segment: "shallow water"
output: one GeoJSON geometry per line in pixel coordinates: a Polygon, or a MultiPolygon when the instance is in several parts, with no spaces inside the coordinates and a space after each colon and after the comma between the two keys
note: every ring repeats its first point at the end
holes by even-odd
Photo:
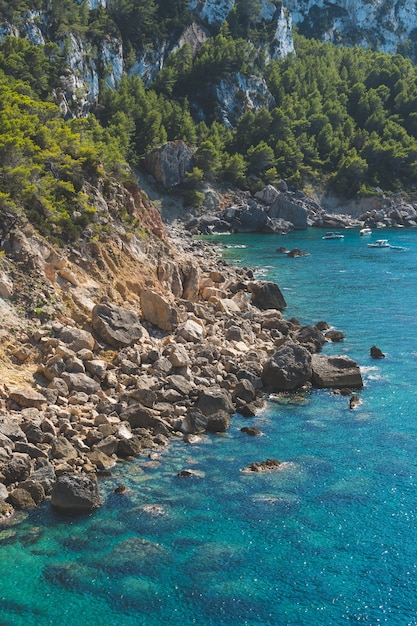
{"type": "Polygon", "coordinates": [[[346,334],[344,343],[326,345],[324,354],[346,353],[360,363],[365,383],[359,407],[350,411],[348,399],[325,390],[285,396],[269,403],[256,418],[233,417],[230,430],[224,435],[204,437],[199,444],[187,445],[175,440],[156,460],[144,459],[119,465],[113,478],[100,484],[106,504],[96,513],[79,519],[56,515],[47,505],[25,517],[18,525],[0,527],[0,625],[59,624],[63,626],[98,625],[228,625],[315,626],[357,623],[401,626],[417,624],[417,516],[416,512],[417,422],[416,374],[417,370],[417,233],[398,229],[360,238],[357,230],[346,231],[344,240],[322,241],[322,231],[312,230],[284,236],[219,236],[214,239],[229,262],[256,268],[256,275],[278,283],[287,301],[286,318],[297,317],[304,325],[324,319],[346,334]],[[248,475],[240,471],[247,463],[276,457],[284,462],[281,470],[267,475],[248,475]],[[367,242],[383,236],[406,250],[376,250],[367,248],[367,242]],[[279,246],[304,249],[310,255],[293,260],[275,252],[279,246]],[[180,479],[176,474],[186,466],[201,471],[202,478],[180,479]],[[250,437],[239,430],[244,425],[254,425],[262,431],[262,437],[250,437]],[[368,349],[375,344],[387,355],[383,360],[371,360],[368,349]],[[131,489],[124,495],[114,495],[114,487],[122,482],[131,489]]]}

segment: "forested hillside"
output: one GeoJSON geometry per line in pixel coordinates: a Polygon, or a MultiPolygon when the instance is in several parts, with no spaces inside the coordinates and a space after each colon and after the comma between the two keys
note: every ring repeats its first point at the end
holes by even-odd
{"type": "MultiPolygon", "coordinates": [[[[267,57],[263,43],[269,36],[267,23],[254,20],[260,2],[237,2],[234,10],[196,51],[187,43],[174,49],[156,76],[146,83],[134,72],[125,72],[116,87],[107,85],[103,68],[98,100],[84,116],[82,111],[63,113],[60,100],[62,77],[70,73],[64,45],[74,31],[98,42],[111,36],[122,40],[126,67],[133,66],[137,50],[178,36],[190,22],[186,0],[174,2],[116,0],[108,10],[101,6],[93,10],[69,0],[50,3],[51,40],[35,45],[22,37],[4,36],[0,45],[0,119],[1,163],[0,194],[1,206],[11,212],[25,212],[43,234],[75,240],[97,212],[85,192],[85,183],[94,183],[111,175],[123,180],[129,177],[129,164],[141,167],[147,151],[168,141],[180,139],[195,149],[195,168],[190,172],[183,190],[189,202],[201,203],[200,184],[205,181],[224,180],[252,192],[284,178],[293,189],[315,184],[346,196],[413,189],[417,179],[417,69],[410,60],[397,54],[392,56],[355,47],[339,47],[294,35],[295,53],[275,60],[267,57]],[[236,124],[225,124],[211,90],[212,84],[241,75],[262,77],[271,97],[263,107],[239,112],[236,124]]],[[[42,10],[43,1],[0,3],[0,16],[9,22],[18,24],[29,10],[42,10]]],[[[96,219],[95,232],[101,229],[96,219]]]]}

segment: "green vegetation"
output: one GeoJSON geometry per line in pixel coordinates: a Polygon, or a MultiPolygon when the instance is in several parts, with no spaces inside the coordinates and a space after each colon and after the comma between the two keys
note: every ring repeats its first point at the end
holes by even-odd
{"type": "MultiPolygon", "coordinates": [[[[265,64],[263,44],[268,39],[270,26],[256,21],[260,0],[238,1],[225,24],[209,38],[194,57],[188,44],[172,53],[152,84],[146,85],[138,76],[125,74],[116,90],[104,87],[106,68],[102,68],[100,99],[95,110],[86,118],[64,119],[59,106],[61,77],[67,73],[65,41],[71,31],[90,41],[91,54],[107,36],[121,36],[128,68],[145,46],[157,47],[170,36],[174,40],[190,22],[186,0],[115,0],[108,11],[101,7],[90,12],[86,1],[51,0],[50,11],[57,43],[35,46],[26,40],[7,36],[0,45],[0,210],[12,224],[12,215],[26,214],[42,233],[57,240],[75,241],[88,224],[94,224],[96,216],[85,186],[112,175],[124,180],[128,164],[140,166],[147,151],[169,140],[181,139],[195,148],[195,165],[183,189],[189,202],[202,202],[201,182],[225,180],[252,192],[283,177],[295,188],[319,184],[347,196],[374,193],[377,187],[387,192],[413,188],[417,179],[417,70],[410,60],[400,55],[390,56],[353,47],[337,47],[295,35],[296,55],[265,64]],[[244,113],[235,128],[226,127],[220,116],[214,88],[219,81],[239,72],[263,77],[274,100],[272,107],[244,113]]],[[[0,1],[0,16],[17,24],[25,12],[44,9],[44,2],[0,1]]]]}

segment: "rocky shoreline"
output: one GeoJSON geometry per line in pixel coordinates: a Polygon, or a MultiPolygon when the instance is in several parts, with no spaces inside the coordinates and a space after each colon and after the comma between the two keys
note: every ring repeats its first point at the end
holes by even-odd
{"type": "MultiPolygon", "coordinates": [[[[312,387],[337,389],[348,394],[363,385],[358,364],[346,356],[326,357],[319,353],[326,341],[343,341],[343,334],[321,320],[315,325],[303,326],[295,319],[287,320],[282,316],[287,304],[277,284],[256,280],[250,270],[233,267],[218,257],[212,244],[196,240],[181,228],[172,226],[167,239],[174,253],[172,258],[161,256],[155,269],[160,286],[143,286],[137,296],[121,305],[106,295],[88,303],[78,321],[63,316],[39,324],[32,332],[23,332],[10,350],[11,364],[18,369],[33,363],[35,368],[30,384],[2,384],[0,388],[0,515],[5,521],[17,510],[31,508],[48,499],[56,509],[68,511],[88,511],[100,505],[99,478],[111,475],[112,468],[124,459],[154,452],[168,445],[170,438],[177,437],[190,445],[206,433],[226,432],[235,411],[249,418],[258,412],[267,394],[307,390],[312,387]]],[[[74,277],[68,289],[78,286],[74,277]]]]}

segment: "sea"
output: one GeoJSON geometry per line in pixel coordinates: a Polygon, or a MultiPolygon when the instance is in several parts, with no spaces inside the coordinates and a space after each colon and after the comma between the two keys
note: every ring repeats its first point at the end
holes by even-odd
{"type": "Polygon", "coordinates": [[[344,240],[323,240],[320,228],[283,235],[220,235],[209,238],[220,255],[231,264],[252,269],[256,278],[277,282],[288,304],[283,316],[297,319],[304,325],[325,321],[345,334],[344,342],[324,344],[323,355],[345,354],[359,362],[364,382],[358,407],[350,409],[348,397],[325,389],[272,396],[253,419],[234,415],[226,434],[204,436],[194,445],[175,438],[164,451],[116,465],[112,477],[99,481],[104,505],[92,514],[75,517],[55,513],[47,502],[37,509],[20,514],[13,522],[0,527],[0,626],[192,626],[333,626],[353,624],[401,626],[417,625],[417,231],[403,229],[379,230],[363,238],[358,229],[344,230],[344,240]],[[241,472],[245,465],[270,458],[282,461],[281,470],[265,474],[241,472]],[[384,236],[395,248],[377,249],[368,247],[368,243],[384,236]],[[280,248],[305,250],[306,256],[293,258],[276,251],[280,248]],[[240,429],[247,425],[258,427],[262,434],[253,438],[240,429]],[[377,360],[370,357],[370,348],[377,345],[386,357],[377,360]],[[194,475],[187,478],[177,476],[182,469],[194,469],[194,475]],[[114,493],[120,483],[128,487],[123,494],[114,493]]]}

